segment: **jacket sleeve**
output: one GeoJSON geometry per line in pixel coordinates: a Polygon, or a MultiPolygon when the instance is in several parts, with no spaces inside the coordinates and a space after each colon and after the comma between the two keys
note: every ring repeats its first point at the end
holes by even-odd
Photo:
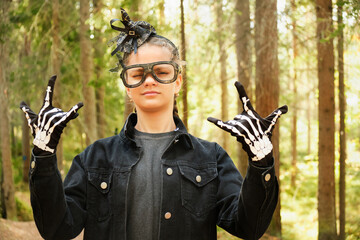
{"type": "Polygon", "coordinates": [[[79,156],[75,157],[64,183],[68,187],[64,187],[57,165],[56,154],[47,156],[36,156],[32,155],[30,171],[30,195],[34,218],[35,222],[40,233],[43,238],[48,240],[57,239],[71,239],[77,236],[83,228],[86,217],[85,205],[86,183],[85,172],[83,168],[79,156]]]}
{"type": "Polygon", "coordinates": [[[278,200],[278,193],[279,189],[277,180],[275,174],[274,159],[271,167],[258,167],[249,161],[249,165],[245,179],[243,179],[233,162],[225,151],[217,144],[217,155],[219,183],[217,195],[217,200],[218,216],[217,225],[234,235],[246,239],[254,240],[260,238],[265,232],[269,225],[278,200]]]}

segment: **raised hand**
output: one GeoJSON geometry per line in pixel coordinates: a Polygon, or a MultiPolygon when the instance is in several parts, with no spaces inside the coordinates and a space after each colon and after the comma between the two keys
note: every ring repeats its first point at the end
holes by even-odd
{"type": "Polygon", "coordinates": [[[56,150],[56,147],[60,139],[61,134],[66,125],[70,120],[75,119],[78,115],[77,111],[83,106],[83,103],[81,102],[75,105],[67,112],[65,112],[58,108],[52,107],[52,102],[54,87],[56,79],[56,75],[51,77],[48,83],[43,105],[40,110],[38,115],[33,112],[25,102],[21,102],[20,105],[21,110],[25,113],[25,117],[27,118],[28,125],[34,138],[33,145],[34,143],[34,148],[36,147],[44,151],[52,153],[56,150]]]}
{"type": "Polygon", "coordinates": [[[239,82],[235,82],[235,85],[239,94],[239,97],[243,105],[244,111],[233,119],[225,122],[215,118],[209,117],[208,120],[237,138],[238,141],[242,143],[242,147],[248,154],[252,161],[258,161],[264,158],[272,152],[273,148],[271,141],[272,132],[279,117],[287,112],[288,107],[285,105],[272,112],[268,117],[264,118],[260,117],[258,113],[254,110],[242,84],[239,82]]]}

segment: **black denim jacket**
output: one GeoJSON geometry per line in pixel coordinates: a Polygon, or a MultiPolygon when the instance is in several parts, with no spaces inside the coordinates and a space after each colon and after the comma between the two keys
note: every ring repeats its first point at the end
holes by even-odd
{"type": "MultiPolygon", "coordinates": [[[[177,134],[162,156],[162,188],[159,239],[177,239],[181,240],[200,239],[208,240],[217,238],[217,225],[223,228],[232,234],[245,239],[258,239],[265,231],[269,224],[278,199],[278,185],[273,166],[266,168],[260,168],[250,163],[246,176],[244,180],[228,155],[218,144],[198,139],[187,133],[186,129],[180,119],[174,118],[177,125],[177,134]]],[[[142,150],[135,143],[133,139],[133,131],[137,118],[136,114],[132,114],[119,135],[99,140],[95,142],[74,158],[72,165],[63,183],[57,168],[55,155],[44,157],[33,156],[30,171],[30,179],[31,201],[35,220],[39,231],[45,239],[70,239],[76,237],[84,227],[84,239],[91,240],[99,240],[126,239],[127,207],[127,193],[129,180],[132,168],[138,161],[142,150]]]]}

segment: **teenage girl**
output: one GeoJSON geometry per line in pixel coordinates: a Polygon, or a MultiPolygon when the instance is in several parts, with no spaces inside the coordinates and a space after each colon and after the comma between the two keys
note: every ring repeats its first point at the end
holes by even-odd
{"type": "MultiPolygon", "coordinates": [[[[272,153],[271,133],[278,117],[287,111],[286,106],[278,109],[266,118],[261,118],[252,107],[241,83],[235,83],[245,110],[232,120],[225,122],[212,118],[207,119],[237,138],[249,156],[249,166],[244,180],[228,155],[218,144],[200,139],[189,134],[178,116],[174,102],[182,86],[181,65],[178,50],[170,40],[158,35],[148,22],[132,22],[126,13],[122,9],[122,21],[125,26],[117,39],[117,51],[124,51],[119,63],[122,68],[121,77],[129,97],[134,102],[136,113],[131,114],[118,135],[96,141],[74,158],[72,165],[63,183],[56,165],[56,147],[63,129],[70,120],[75,118],[82,103],[77,104],[67,112],[52,106],[52,98],[56,76],[49,80],[43,106],[37,115],[22,101],[21,108],[28,119],[29,126],[34,136],[34,147],[31,161],[30,176],[31,201],[36,224],[41,235],[46,239],[72,239],[84,229],[84,239],[104,240],[115,239],[217,239],[217,225],[234,235],[246,239],[258,239],[263,235],[269,224],[278,199],[278,185],[274,169],[274,161],[272,153]]],[[[115,30],[121,29],[112,25],[115,30]]]]}

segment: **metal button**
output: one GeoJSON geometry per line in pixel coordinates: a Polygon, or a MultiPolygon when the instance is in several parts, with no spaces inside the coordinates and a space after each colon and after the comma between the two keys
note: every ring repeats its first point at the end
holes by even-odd
{"type": "Polygon", "coordinates": [[[201,181],[202,180],[200,175],[198,175],[196,176],[196,180],[199,184],[201,181]]]}
{"type": "Polygon", "coordinates": [[[31,164],[31,168],[35,168],[36,163],[34,162],[36,161],[32,161],[31,164]]]}
{"type": "Polygon", "coordinates": [[[107,183],[106,182],[102,182],[100,185],[100,186],[102,189],[106,189],[107,187],[107,183]]]}
{"type": "Polygon", "coordinates": [[[167,219],[170,219],[171,217],[171,213],[170,212],[166,212],[164,216],[166,220],[167,219]]]}
{"type": "Polygon", "coordinates": [[[169,176],[170,176],[174,173],[173,172],[172,168],[167,168],[167,170],[166,171],[169,176]]]}
{"type": "Polygon", "coordinates": [[[270,180],[271,178],[271,176],[268,172],[265,176],[265,180],[266,182],[270,180]]]}

